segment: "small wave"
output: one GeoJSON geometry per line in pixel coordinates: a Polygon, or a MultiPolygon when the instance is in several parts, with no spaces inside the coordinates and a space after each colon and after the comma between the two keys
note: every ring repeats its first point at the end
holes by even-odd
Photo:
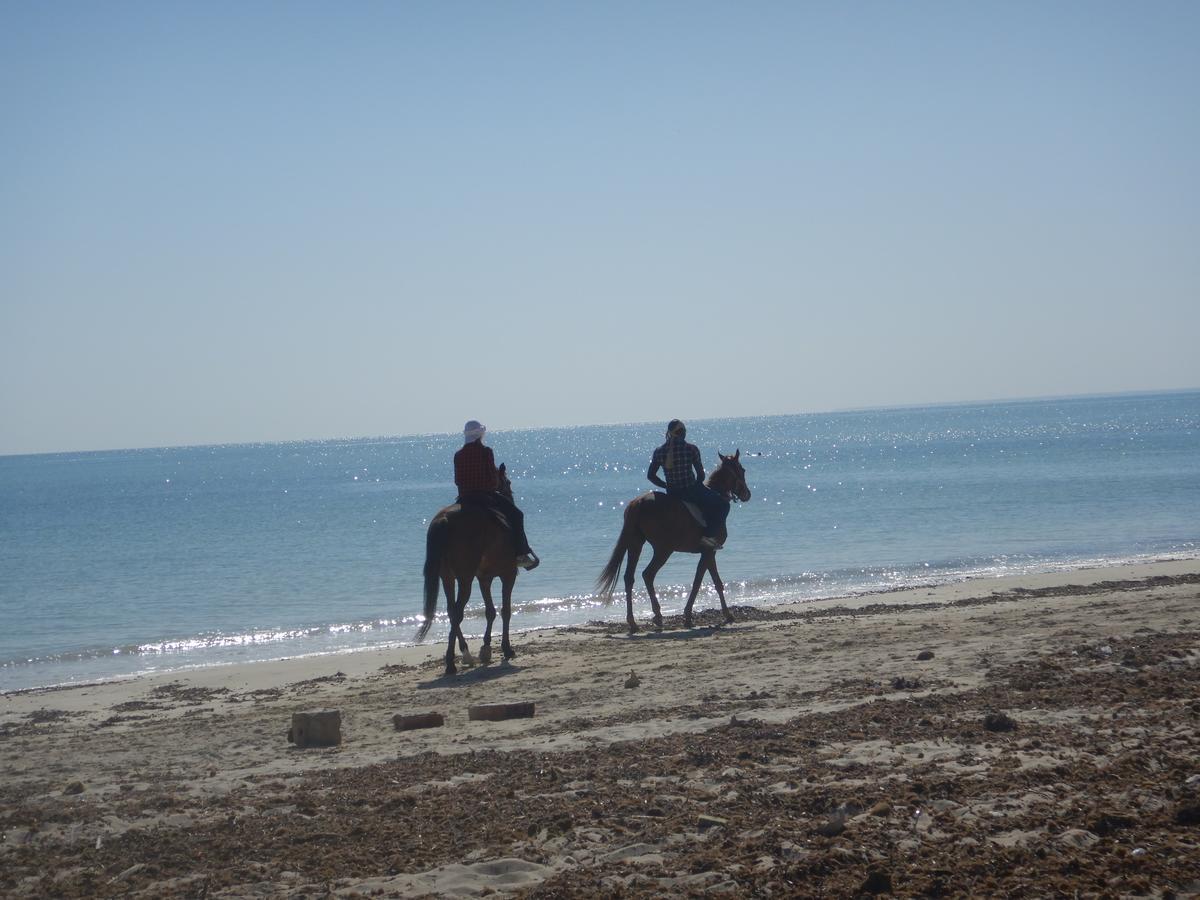
{"type": "MultiPolygon", "coordinates": [[[[422,614],[279,629],[258,629],[241,633],[216,633],[0,661],[7,690],[125,678],[149,672],[165,672],[235,663],[250,663],[412,645],[422,614]]],[[[1041,574],[1200,557],[1200,544],[1189,542],[1165,553],[1059,559],[1017,556],[806,572],[726,583],[726,598],[730,604],[758,606],[875,594],[1010,575],[1041,574]]],[[[590,593],[548,597],[513,604],[511,628],[516,633],[625,617],[623,591],[610,600],[590,593]]],[[[463,633],[470,641],[480,638],[486,618],[485,605],[477,594],[470,601],[464,615],[463,633]]],[[[656,587],[662,609],[669,614],[682,610],[691,584],[663,584],[656,587]]],[[[434,646],[445,641],[450,627],[443,600],[426,643],[434,646]]],[[[634,596],[635,615],[648,614],[648,599],[640,585],[634,596]]],[[[709,603],[715,599],[715,588],[706,580],[698,602],[709,603]]]]}
{"type": "Polygon", "coordinates": [[[334,636],[347,636],[415,626],[420,622],[420,616],[398,618],[346,623],[334,623],[290,629],[262,629],[241,633],[213,633],[184,638],[173,638],[118,646],[98,647],[34,657],[17,658],[0,661],[0,669],[63,663],[72,663],[119,657],[149,657],[199,653],[244,648],[280,646],[295,642],[334,636]]]}

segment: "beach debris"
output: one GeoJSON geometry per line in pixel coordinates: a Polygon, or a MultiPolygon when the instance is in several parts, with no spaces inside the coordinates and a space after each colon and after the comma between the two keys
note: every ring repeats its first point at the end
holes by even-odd
{"type": "Polygon", "coordinates": [[[880,817],[888,815],[892,809],[891,804],[886,800],[880,800],[874,804],[871,808],[866,811],[868,815],[880,817]]]}
{"type": "Polygon", "coordinates": [[[874,895],[886,893],[891,893],[893,889],[891,877],[889,873],[881,870],[871,870],[860,889],[860,892],[874,895]]]}
{"type": "Polygon", "coordinates": [[[925,650],[918,653],[916,657],[917,661],[926,661],[934,658],[935,655],[933,651],[929,650],[925,650]]]}
{"type": "Polygon", "coordinates": [[[725,827],[729,823],[726,819],[714,816],[706,815],[700,815],[697,822],[698,827],[701,831],[716,827],[725,827]]]}
{"type": "Polygon", "coordinates": [[[1081,829],[1070,829],[1057,836],[1056,840],[1060,843],[1078,849],[1086,849],[1097,843],[1100,839],[1096,834],[1090,831],[1081,829]]]}
{"type": "Polygon", "coordinates": [[[400,731],[440,727],[445,724],[444,716],[437,712],[411,714],[396,714],[392,719],[395,730],[400,731]]]}
{"type": "Polygon", "coordinates": [[[892,679],[891,685],[894,690],[916,690],[922,687],[921,683],[919,679],[910,679],[903,676],[898,676],[892,679]]]}
{"type": "Polygon", "coordinates": [[[64,787],[63,792],[64,795],[77,795],[83,793],[85,789],[81,781],[76,780],[69,783],[64,787]]]}
{"type": "Polygon", "coordinates": [[[1135,826],[1137,822],[1134,818],[1116,813],[1104,813],[1090,825],[1090,830],[1101,837],[1135,826]]]}
{"type": "Polygon", "coordinates": [[[623,686],[627,689],[637,688],[640,684],[640,680],[634,671],[632,669],[623,686]]]}
{"type": "Polygon", "coordinates": [[[472,721],[501,721],[516,718],[526,718],[533,717],[535,712],[535,704],[531,702],[516,702],[512,703],[473,705],[468,707],[468,718],[472,721]]]}
{"type": "Polygon", "coordinates": [[[330,709],[293,713],[291,726],[287,734],[288,740],[300,749],[312,746],[333,746],[341,743],[341,711],[330,709]]]}
{"type": "Polygon", "coordinates": [[[779,846],[779,856],[786,862],[795,862],[805,858],[811,855],[812,851],[806,848],[784,839],[779,846]]]}
{"type": "Polygon", "coordinates": [[[846,830],[845,819],[843,815],[836,814],[829,817],[819,824],[814,830],[818,835],[832,838],[841,834],[846,830]]]}
{"type": "Polygon", "coordinates": [[[999,732],[1014,731],[1017,727],[1017,723],[1004,713],[991,713],[985,716],[983,723],[985,728],[990,731],[999,732]]]}
{"type": "Polygon", "coordinates": [[[137,863],[127,868],[116,875],[109,879],[109,884],[113,884],[127,879],[147,868],[146,864],[142,863],[137,863]]]}
{"type": "Polygon", "coordinates": [[[1181,807],[1177,811],[1175,817],[1175,823],[1182,825],[1200,825],[1200,805],[1190,805],[1181,807]]]}

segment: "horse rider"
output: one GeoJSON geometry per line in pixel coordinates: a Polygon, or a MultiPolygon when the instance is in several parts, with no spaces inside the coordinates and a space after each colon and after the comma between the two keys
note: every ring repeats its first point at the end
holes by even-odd
{"type": "Polygon", "coordinates": [[[700,507],[706,522],[700,544],[707,549],[719,549],[724,545],[719,543],[730,507],[729,501],[704,484],[705,473],[698,448],[685,440],[687,428],[681,420],[674,419],[667,425],[666,442],[654,450],[647,476],[650,482],[666,490],[668,496],[695,503],[700,507]],[[666,475],[665,482],[658,474],[660,467],[666,475]]]}
{"type": "Polygon", "coordinates": [[[499,493],[499,472],[495,463],[492,449],[482,443],[487,427],[475,420],[469,420],[464,427],[464,446],[454,454],[455,483],[459,492],[457,503],[481,506],[501,512],[509,523],[514,539],[517,565],[527,570],[535,568],[540,562],[529,546],[524,527],[524,515],[513,501],[499,493]]]}

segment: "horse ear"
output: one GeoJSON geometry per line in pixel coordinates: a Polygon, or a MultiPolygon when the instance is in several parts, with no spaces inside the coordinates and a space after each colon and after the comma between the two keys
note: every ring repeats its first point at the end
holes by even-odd
{"type": "Polygon", "coordinates": [[[718,450],[718,455],[721,460],[723,461],[727,459],[727,457],[719,451],[718,450]]]}
{"type": "Polygon", "coordinates": [[[735,460],[739,459],[740,455],[740,448],[738,448],[733,456],[735,460]]]}
{"type": "Polygon", "coordinates": [[[506,463],[501,463],[498,470],[503,475],[506,471],[506,463]]]}

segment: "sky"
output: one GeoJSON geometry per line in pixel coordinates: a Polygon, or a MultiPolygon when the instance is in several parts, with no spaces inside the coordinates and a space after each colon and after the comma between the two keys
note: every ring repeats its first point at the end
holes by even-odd
{"type": "Polygon", "coordinates": [[[492,429],[739,416],[927,403],[1200,387],[1200,3],[1157,2],[608,2],[94,2],[0,0],[0,454],[447,432],[476,417],[492,429]]]}

